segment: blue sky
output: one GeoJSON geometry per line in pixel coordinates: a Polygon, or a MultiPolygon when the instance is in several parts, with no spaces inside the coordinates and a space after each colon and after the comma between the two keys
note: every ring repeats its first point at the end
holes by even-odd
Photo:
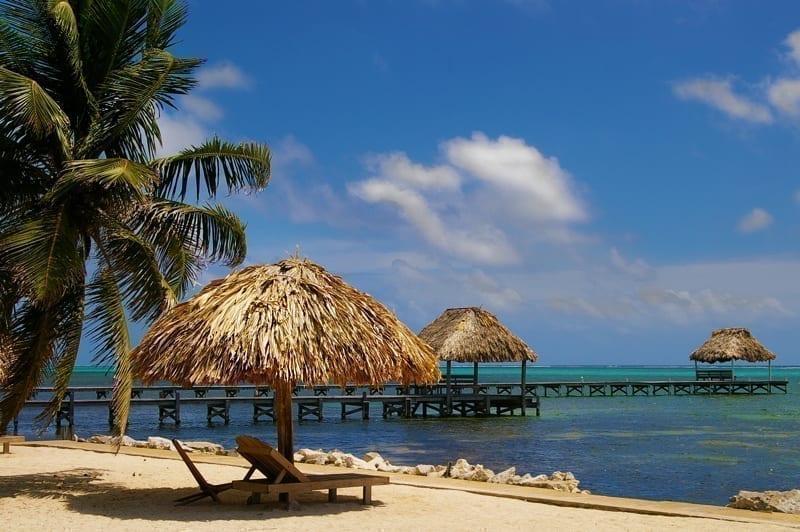
{"type": "MultiPolygon", "coordinates": [[[[248,222],[249,264],[273,262],[299,251],[387,305],[416,332],[450,306],[483,306],[538,352],[541,364],[681,364],[717,327],[746,326],[785,364],[799,364],[800,256],[800,3],[792,1],[494,0],[229,1],[224,4],[193,0],[178,53],[208,58],[197,89],[161,118],[167,153],[216,133],[230,140],[268,141],[273,151],[273,180],[261,195],[223,198],[248,222]]],[[[216,266],[205,274],[204,281],[227,273],[216,266]]]]}

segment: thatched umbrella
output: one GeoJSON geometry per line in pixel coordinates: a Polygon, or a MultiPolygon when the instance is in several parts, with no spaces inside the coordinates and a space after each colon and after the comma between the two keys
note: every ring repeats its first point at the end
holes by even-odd
{"type": "Polygon", "coordinates": [[[441,359],[447,361],[447,390],[449,395],[449,387],[452,361],[465,362],[473,362],[473,372],[475,385],[478,380],[478,362],[522,362],[521,384],[524,395],[526,381],[526,365],[528,361],[537,361],[537,355],[527,344],[501,324],[493,314],[478,307],[448,308],[437,318],[420,331],[419,336],[435,350],[441,359]]]}
{"type": "Polygon", "coordinates": [[[312,261],[290,258],[271,265],[248,267],[208,284],[201,292],[173,309],[155,323],[132,353],[133,373],[146,384],[163,379],[186,386],[215,384],[232,385],[243,381],[275,388],[275,409],[279,451],[289,460],[293,460],[292,390],[296,384],[371,384],[398,381],[408,384],[415,381],[436,382],[440,376],[435,353],[379,302],[354,288],[312,261]]]}
{"type": "Polygon", "coordinates": [[[745,328],[721,328],[713,331],[711,337],[690,355],[689,359],[695,361],[695,369],[698,362],[709,363],[724,362],[731,361],[732,368],[734,360],[742,360],[753,363],[767,361],[769,366],[769,377],[771,381],[771,362],[777,356],[767,349],[745,328]]]}

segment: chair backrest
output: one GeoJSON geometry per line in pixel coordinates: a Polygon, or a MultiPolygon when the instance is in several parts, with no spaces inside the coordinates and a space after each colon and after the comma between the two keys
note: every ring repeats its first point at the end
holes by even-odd
{"type": "Polygon", "coordinates": [[[206,489],[211,485],[204,478],[180,443],[177,439],[173,439],[172,442],[174,446],[190,471],[201,488],[206,489]]]}
{"type": "Polygon", "coordinates": [[[289,482],[307,482],[311,480],[275,449],[265,442],[254,437],[244,435],[236,436],[237,452],[247,460],[266,477],[275,482],[279,482],[284,479],[289,482]]]}

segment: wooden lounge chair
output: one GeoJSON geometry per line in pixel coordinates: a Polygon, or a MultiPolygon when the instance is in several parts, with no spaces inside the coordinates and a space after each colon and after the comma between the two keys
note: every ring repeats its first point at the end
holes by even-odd
{"type": "Polygon", "coordinates": [[[282,455],[268,444],[256,438],[248,436],[238,436],[236,440],[238,445],[238,453],[253,465],[243,480],[232,482],[234,489],[252,492],[247,503],[259,503],[261,493],[286,494],[290,503],[296,493],[323,490],[328,490],[328,501],[332,502],[336,500],[338,488],[363,487],[362,504],[371,504],[371,489],[373,485],[388,484],[390,479],[386,476],[351,473],[323,474],[304,474],[282,455]],[[265,479],[251,479],[252,474],[257,470],[264,475],[265,479]]]}
{"type": "Polygon", "coordinates": [[[206,497],[210,497],[217,503],[221,502],[217,494],[232,488],[232,483],[218,484],[216,485],[208,483],[199,471],[181,444],[176,438],[172,440],[174,446],[197,482],[201,490],[199,493],[192,494],[175,500],[176,505],[185,505],[202,499],[206,497]]]}

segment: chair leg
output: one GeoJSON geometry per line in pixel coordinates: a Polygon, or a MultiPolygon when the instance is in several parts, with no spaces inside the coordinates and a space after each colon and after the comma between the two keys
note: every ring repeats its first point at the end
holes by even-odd
{"type": "Polygon", "coordinates": [[[332,488],[328,490],[328,502],[335,502],[337,499],[337,490],[336,488],[332,488]]]}
{"type": "Polygon", "coordinates": [[[206,494],[206,493],[200,492],[176,499],[174,501],[176,505],[186,505],[191,503],[202,499],[210,495],[206,494]]]}

